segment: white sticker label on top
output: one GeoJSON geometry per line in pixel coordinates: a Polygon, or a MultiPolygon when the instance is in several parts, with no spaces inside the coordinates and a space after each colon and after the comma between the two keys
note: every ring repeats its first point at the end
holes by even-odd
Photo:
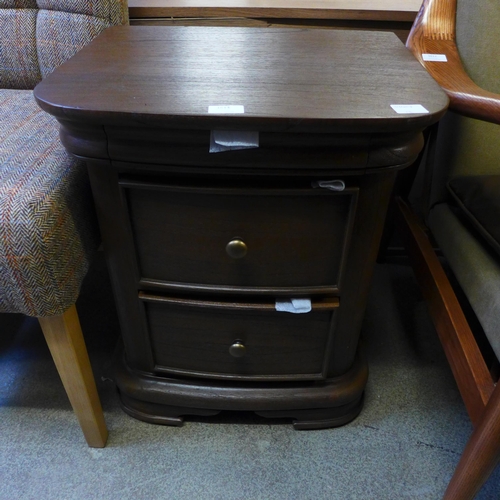
{"type": "Polygon", "coordinates": [[[430,113],[426,108],[419,104],[391,104],[391,108],[398,114],[417,114],[430,113]]]}
{"type": "Polygon", "coordinates": [[[240,105],[220,105],[218,106],[209,106],[208,109],[208,113],[215,114],[240,114],[244,113],[244,106],[240,105]]]}
{"type": "Polygon", "coordinates": [[[426,53],[422,54],[423,61],[442,62],[447,62],[447,56],[444,54],[433,54],[426,53]]]}

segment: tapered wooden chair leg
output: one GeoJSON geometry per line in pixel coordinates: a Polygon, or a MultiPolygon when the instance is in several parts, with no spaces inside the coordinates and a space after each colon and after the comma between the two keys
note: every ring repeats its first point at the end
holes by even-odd
{"type": "Polygon", "coordinates": [[[74,411],[78,419],[88,445],[92,447],[101,448],[105,446],[108,434],[101,405],[76,309],[74,305],[61,315],[38,318],[47,343],[74,411]]]}
{"type": "Polygon", "coordinates": [[[497,384],[489,401],[482,417],[472,434],[468,442],[444,496],[444,500],[472,500],[500,461],[500,384],[497,384]]]}

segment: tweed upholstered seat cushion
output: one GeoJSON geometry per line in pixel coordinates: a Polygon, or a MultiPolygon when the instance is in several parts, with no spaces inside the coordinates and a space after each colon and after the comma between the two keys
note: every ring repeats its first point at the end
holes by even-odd
{"type": "Polygon", "coordinates": [[[82,280],[88,268],[90,257],[97,247],[99,239],[85,164],[69,155],[59,142],[59,126],[55,119],[41,110],[34,101],[32,91],[0,89],[0,312],[20,312],[33,316],[46,316],[60,314],[76,301],[82,280]]]}
{"type": "Polygon", "coordinates": [[[62,63],[68,59],[105,29],[113,25],[126,23],[128,19],[127,0],[0,0],[0,88],[30,89],[62,63]]]}

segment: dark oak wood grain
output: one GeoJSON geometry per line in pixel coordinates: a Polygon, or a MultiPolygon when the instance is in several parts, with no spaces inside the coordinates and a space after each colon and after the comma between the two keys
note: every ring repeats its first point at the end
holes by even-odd
{"type": "MultiPolygon", "coordinates": [[[[349,370],[339,380],[331,379],[323,381],[307,382],[245,383],[223,383],[215,380],[172,377],[161,377],[144,374],[132,369],[125,358],[118,359],[117,368],[121,375],[116,379],[119,390],[137,401],[141,400],[161,404],[181,407],[241,411],[285,411],[291,409],[316,409],[348,405],[354,401],[359,402],[362,397],[368,376],[367,365],[363,353],[359,353],[349,370]],[[218,402],[214,406],[214,399],[218,402]]],[[[118,357],[123,353],[117,351],[118,357]]]]}
{"type": "Polygon", "coordinates": [[[61,138],[67,150],[87,161],[122,329],[124,356],[117,361],[115,377],[126,412],[148,421],[180,426],[184,414],[214,414],[222,410],[252,410],[268,417],[287,416],[296,420],[296,428],[320,428],[345,424],[361,411],[368,366],[357,345],[389,197],[397,171],[413,163],[423,146],[422,129],[440,119],[449,100],[394,34],[283,29],[160,28],[126,27],[107,30],[85,49],[45,79],[34,91],[39,104],[61,122],[61,138]],[[253,130],[259,132],[259,148],[209,153],[211,130],[253,130]],[[298,315],[276,310],[277,301],[310,298],[312,310],[298,315]],[[208,113],[208,105],[244,105],[244,114],[208,113]],[[423,105],[427,110],[398,115],[390,104],[423,105]],[[319,181],[336,181],[342,191],[335,192],[317,185],[319,181]]]}
{"type": "Polygon", "coordinates": [[[214,291],[221,287],[225,289],[229,286],[249,291],[247,287],[276,289],[289,287],[316,286],[337,289],[344,269],[347,250],[349,247],[358,195],[358,188],[354,185],[338,193],[322,189],[315,189],[305,183],[301,189],[286,188],[283,184],[278,188],[251,186],[249,182],[224,188],[164,185],[159,182],[153,183],[125,182],[119,183],[124,189],[140,272],[142,279],[155,279],[157,283],[181,282],[193,290],[199,284],[210,285],[214,291]],[[245,258],[233,258],[225,251],[229,242],[237,239],[246,245],[245,258]],[[158,248],[162,248],[162,259],[157,258],[158,248]],[[310,262],[309,266],[302,266],[303,262],[310,262]]]}
{"type": "Polygon", "coordinates": [[[317,380],[324,379],[323,369],[332,315],[339,304],[338,300],[331,299],[327,302],[314,303],[310,313],[297,315],[276,311],[274,302],[260,303],[229,302],[172,298],[141,293],[140,298],[144,303],[156,365],[155,372],[194,377],[213,378],[228,380],[267,381],[317,380]],[[240,355],[231,355],[231,346],[237,342],[240,347],[240,355]]]}
{"type": "Polygon", "coordinates": [[[43,109],[63,120],[77,120],[81,123],[99,121],[104,125],[165,127],[212,130],[225,126],[227,115],[208,113],[208,106],[229,105],[244,105],[244,114],[231,115],[231,128],[291,133],[364,132],[403,132],[426,127],[442,115],[447,105],[447,100],[427,73],[416,61],[393,33],[245,28],[157,27],[127,26],[108,29],[67,63],[42,81],[35,90],[35,97],[43,109]],[[391,104],[421,104],[430,112],[399,115],[391,108],[391,104]]]}

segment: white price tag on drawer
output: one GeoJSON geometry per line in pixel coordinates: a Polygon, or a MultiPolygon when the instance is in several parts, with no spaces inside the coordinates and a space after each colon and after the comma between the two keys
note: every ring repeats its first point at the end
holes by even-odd
{"type": "Polygon", "coordinates": [[[233,150],[250,149],[259,148],[259,131],[241,131],[219,130],[211,130],[209,153],[215,153],[233,150]]]}
{"type": "Polygon", "coordinates": [[[310,312],[312,308],[311,301],[310,299],[299,298],[301,299],[296,299],[282,300],[280,301],[276,300],[275,307],[276,311],[293,313],[297,314],[301,314],[310,312]]]}

